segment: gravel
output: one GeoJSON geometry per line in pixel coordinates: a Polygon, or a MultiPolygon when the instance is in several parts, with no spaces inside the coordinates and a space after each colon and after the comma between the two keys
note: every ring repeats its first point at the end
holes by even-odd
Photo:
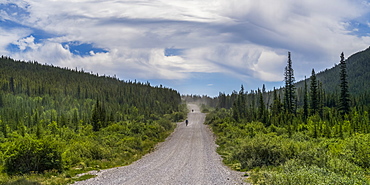
{"type": "Polygon", "coordinates": [[[190,104],[189,109],[195,111],[188,114],[188,119],[189,123],[187,127],[184,122],[178,123],[177,127],[172,135],[167,138],[165,142],[159,144],[154,152],[147,154],[141,159],[128,166],[121,167],[104,170],[89,172],[98,176],[84,181],[75,182],[74,184],[83,185],[111,185],[126,184],[130,185],[141,184],[205,184],[248,184],[243,181],[243,173],[230,170],[229,168],[222,164],[221,158],[216,152],[216,147],[215,140],[212,133],[208,127],[203,124],[205,119],[205,114],[200,113],[198,105],[190,104]]]}

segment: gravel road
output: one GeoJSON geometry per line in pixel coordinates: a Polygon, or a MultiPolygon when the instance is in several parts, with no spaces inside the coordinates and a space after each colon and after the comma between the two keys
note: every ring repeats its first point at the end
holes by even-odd
{"type": "Polygon", "coordinates": [[[242,173],[231,170],[222,164],[221,158],[216,152],[216,145],[212,134],[208,127],[203,124],[205,119],[205,114],[200,113],[198,105],[188,104],[189,109],[195,111],[188,114],[188,119],[189,123],[187,127],[184,122],[178,123],[177,127],[172,135],[167,138],[165,142],[159,144],[155,151],[146,155],[141,159],[128,166],[109,169],[94,173],[98,177],[74,183],[83,185],[87,184],[92,185],[111,185],[126,184],[130,185],[141,184],[189,184],[193,185],[204,184],[208,185],[213,184],[247,184],[242,181],[242,173]]]}

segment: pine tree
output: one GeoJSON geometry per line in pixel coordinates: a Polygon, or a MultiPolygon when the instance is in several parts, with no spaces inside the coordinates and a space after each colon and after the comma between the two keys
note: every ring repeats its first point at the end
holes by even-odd
{"type": "Polygon", "coordinates": [[[324,112],[323,114],[324,106],[324,100],[325,94],[323,89],[323,85],[319,80],[318,82],[318,112],[321,118],[323,118],[324,112]]]}
{"type": "Polygon", "coordinates": [[[288,54],[288,58],[287,65],[285,68],[285,90],[284,107],[286,112],[295,114],[296,103],[296,99],[294,82],[295,80],[294,75],[294,71],[292,67],[291,55],[289,51],[288,54]]]}
{"type": "Polygon", "coordinates": [[[4,102],[3,95],[0,91],[0,108],[4,107],[4,102]]]}
{"type": "Polygon", "coordinates": [[[93,131],[98,131],[102,128],[107,126],[106,123],[106,112],[103,105],[102,106],[98,98],[97,100],[93,110],[91,121],[93,127],[93,131]]]}
{"type": "Polygon", "coordinates": [[[311,79],[310,92],[310,101],[311,115],[313,115],[317,113],[318,109],[318,86],[316,78],[316,75],[314,69],[312,69],[311,79]]]}
{"type": "Polygon", "coordinates": [[[282,105],[280,99],[280,98],[277,93],[277,91],[274,86],[273,95],[273,104],[271,106],[271,112],[272,116],[276,116],[280,114],[281,113],[282,105]]]}
{"type": "Polygon", "coordinates": [[[238,121],[246,117],[246,108],[245,97],[244,88],[242,84],[241,87],[241,88],[237,97],[235,101],[234,100],[233,109],[233,115],[234,119],[238,121]]]}
{"type": "Polygon", "coordinates": [[[260,89],[258,87],[259,103],[258,116],[260,121],[263,123],[268,124],[266,123],[265,110],[265,104],[263,99],[263,95],[260,89]]]}
{"type": "Polygon", "coordinates": [[[348,86],[347,76],[346,65],[346,61],[345,61],[343,52],[342,51],[340,58],[341,58],[340,63],[340,84],[341,92],[340,97],[339,110],[342,116],[349,113],[350,109],[350,103],[349,105],[350,100],[348,86]]]}
{"type": "Polygon", "coordinates": [[[307,82],[306,78],[305,76],[304,85],[304,95],[303,114],[304,121],[306,122],[306,120],[308,117],[308,97],[307,82]]]}
{"type": "Polygon", "coordinates": [[[14,93],[15,93],[15,90],[14,79],[12,76],[9,81],[9,87],[11,92],[14,93]]]}

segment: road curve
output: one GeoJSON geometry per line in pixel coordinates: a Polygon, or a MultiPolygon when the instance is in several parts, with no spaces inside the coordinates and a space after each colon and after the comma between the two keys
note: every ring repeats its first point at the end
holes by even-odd
{"type": "Polygon", "coordinates": [[[188,114],[188,119],[189,123],[187,127],[184,122],[178,123],[177,127],[172,135],[166,139],[166,141],[160,144],[154,152],[146,155],[141,159],[130,165],[121,167],[104,170],[96,173],[97,177],[83,181],[76,182],[75,184],[82,185],[121,185],[125,184],[129,185],[142,184],[189,184],[193,185],[228,184],[247,184],[242,181],[242,174],[231,170],[222,164],[221,158],[216,152],[216,146],[211,131],[203,124],[205,119],[205,114],[200,113],[198,105],[188,104],[189,109],[195,111],[188,114]]]}

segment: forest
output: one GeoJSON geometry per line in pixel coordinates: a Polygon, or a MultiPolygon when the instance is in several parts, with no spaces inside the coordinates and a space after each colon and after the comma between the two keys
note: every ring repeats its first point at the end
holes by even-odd
{"type": "Polygon", "coordinates": [[[42,182],[42,184],[67,184],[90,176],[75,177],[75,175],[83,172],[130,164],[153,149],[156,144],[164,140],[172,131],[175,127],[174,123],[186,117],[186,106],[182,104],[180,94],[175,90],[161,86],[152,87],[149,82],[123,81],[115,77],[89,73],[82,70],[56,67],[51,65],[41,64],[35,61],[17,61],[3,55],[0,60],[0,156],[2,163],[0,163],[0,184],[26,184],[30,181],[42,182]]]}
{"type": "Polygon", "coordinates": [[[266,92],[264,84],[261,89],[246,91],[242,85],[239,92],[235,91],[231,94],[220,93],[218,97],[213,98],[196,96],[190,96],[186,98],[195,100],[202,99],[204,112],[208,112],[205,123],[210,125],[217,137],[218,153],[222,155],[224,162],[236,170],[245,171],[248,181],[254,184],[272,184],[276,185],[295,184],[370,184],[370,127],[369,123],[370,97],[369,91],[370,47],[345,59],[344,54],[340,54],[339,64],[331,69],[317,73],[312,69],[311,77],[299,82],[295,82],[293,66],[290,52],[288,58],[284,73],[285,87],[266,92]]]}

